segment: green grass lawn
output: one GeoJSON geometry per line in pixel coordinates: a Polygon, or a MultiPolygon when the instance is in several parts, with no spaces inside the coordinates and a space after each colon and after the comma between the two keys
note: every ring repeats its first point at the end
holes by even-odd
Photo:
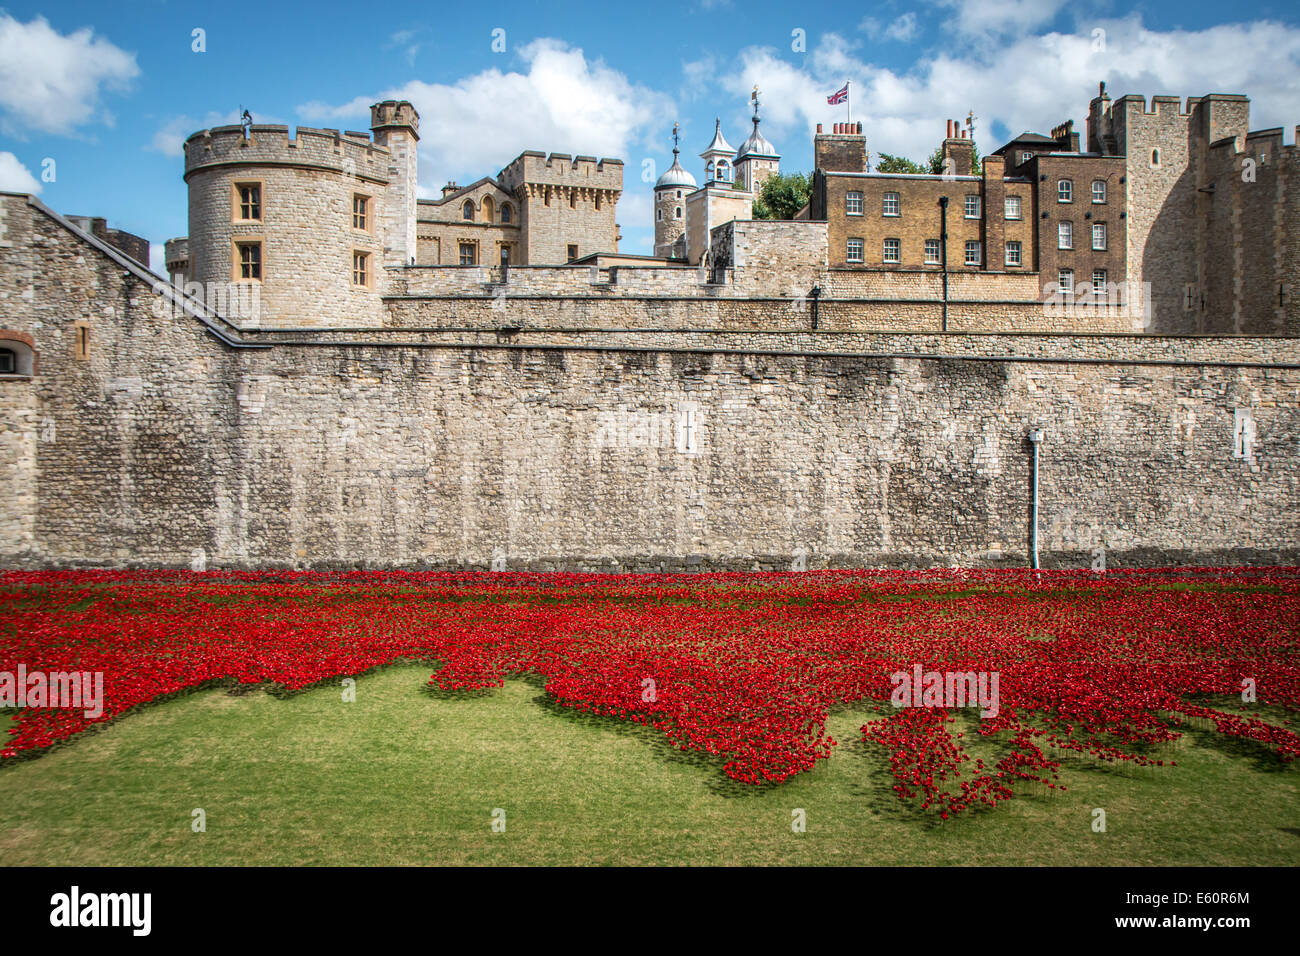
{"type": "MultiPolygon", "coordinates": [[[[565,710],[547,699],[538,680],[512,680],[500,691],[441,695],[425,685],[433,665],[403,663],[358,677],[356,703],[343,703],[337,682],[280,699],[259,689],[234,695],[224,688],[210,688],[143,708],[36,758],[0,764],[0,856],[8,865],[193,864],[1086,864],[1295,864],[1300,861],[1300,770],[1250,742],[1195,729],[1164,753],[1179,766],[1144,769],[1067,756],[1062,772],[1065,794],[1026,793],[998,806],[943,823],[896,799],[885,753],[858,742],[857,728],[875,715],[870,706],[836,711],[828,724],[840,745],[812,771],[771,787],[750,787],[727,779],[719,759],[676,751],[653,729],[565,710]],[[206,810],[207,831],[191,832],[191,810],[206,810]],[[794,808],[806,810],[807,832],[791,832],[794,808]],[[1093,808],[1106,810],[1107,832],[1092,832],[1093,808]],[[505,809],[506,832],[492,832],[493,809],[505,809]]],[[[996,742],[978,741],[971,752],[996,753],[996,742]]]]}

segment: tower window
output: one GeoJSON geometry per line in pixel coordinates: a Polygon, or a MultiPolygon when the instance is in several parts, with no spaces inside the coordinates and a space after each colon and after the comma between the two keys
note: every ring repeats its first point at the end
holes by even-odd
{"type": "Polygon", "coordinates": [[[235,211],[235,219],[242,221],[260,221],[262,217],[262,188],[261,183],[249,183],[236,183],[234,187],[235,211]]]}
{"type": "Polygon", "coordinates": [[[657,221],[662,221],[663,217],[663,210],[659,208],[656,212],[657,221]]]}
{"type": "Polygon", "coordinates": [[[569,244],[567,247],[567,259],[571,262],[578,258],[578,245],[574,244],[569,244]]]}
{"type": "Polygon", "coordinates": [[[674,219],[682,219],[682,208],[678,205],[674,210],[674,219]]]}
{"type": "Polygon", "coordinates": [[[353,256],[353,285],[360,287],[368,287],[370,275],[369,262],[370,254],[360,251],[354,251],[353,256]]]}
{"type": "Polygon", "coordinates": [[[682,199],[683,195],[683,194],[682,190],[677,190],[676,193],[676,197],[678,200],[682,199]]]}
{"type": "Polygon", "coordinates": [[[353,207],[352,212],[353,224],[353,228],[362,231],[368,231],[369,227],[369,207],[368,209],[369,197],[358,194],[353,196],[353,207]]]}
{"type": "Polygon", "coordinates": [[[237,276],[238,280],[259,281],[263,278],[262,265],[262,242],[236,242],[237,252],[237,276]]]}
{"type": "Polygon", "coordinates": [[[569,204],[570,208],[576,208],[576,190],[571,188],[569,191],[569,204]]]}
{"type": "Polygon", "coordinates": [[[89,323],[83,320],[74,322],[74,359],[82,361],[89,360],[90,356],[89,351],[90,328],[89,323]]]}
{"type": "Polygon", "coordinates": [[[1159,149],[1153,149],[1151,153],[1151,166],[1156,167],[1160,166],[1161,161],[1159,149]]]}

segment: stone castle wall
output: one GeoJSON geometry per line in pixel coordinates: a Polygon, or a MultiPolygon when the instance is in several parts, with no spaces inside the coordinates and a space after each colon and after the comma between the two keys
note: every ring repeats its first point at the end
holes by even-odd
{"type": "MultiPolygon", "coordinates": [[[[1094,336],[900,335],[834,339],[849,348],[831,352],[807,330],[791,333],[784,353],[749,331],[667,348],[645,334],[561,343],[378,340],[407,330],[363,330],[371,339],[349,344],[332,333],[282,330],[246,334],[157,308],[146,272],[127,268],[20,197],[2,196],[7,246],[0,248],[0,305],[6,323],[33,336],[39,360],[35,377],[0,381],[0,441],[9,485],[0,507],[0,562],[6,566],[189,565],[199,553],[207,566],[450,566],[632,570],[862,565],[1027,563],[1030,427],[1044,427],[1040,532],[1045,565],[1087,566],[1096,547],[1107,548],[1108,564],[1298,560],[1300,481],[1294,467],[1300,424],[1300,369],[1294,340],[1094,336]],[[90,322],[89,357],[75,355],[76,322],[90,322]],[[1233,435],[1248,421],[1247,454],[1233,435]]],[[[744,302],[764,319],[776,307],[744,302]]]]}

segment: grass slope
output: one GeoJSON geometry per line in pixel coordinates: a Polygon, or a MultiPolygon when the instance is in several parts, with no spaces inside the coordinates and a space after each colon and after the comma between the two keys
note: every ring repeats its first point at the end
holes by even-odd
{"type": "MultiPolygon", "coordinates": [[[[547,699],[538,680],[514,680],[498,691],[444,696],[425,686],[432,665],[404,663],[358,677],[356,703],[343,703],[336,683],[281,699],[258,690],[237,696],[215,687],[144,708],[35,759],[8,761],[0,767],[0,855],[9,864],[400,864],[1294,864],[1300,861],[1300,771],[1251,743],[1196,730],[1166,752],[1178,767],[1120,768],[1067,757],[1062,774],[1068,793],[1030,795],[941,824],[896,799],[885,755],[858,742],[857,728],[875,715],[870,706],[837,711],[828,724],[840,745],[813,771],[771,787],[747,787],[726,778],[717,759],[677,752],[655,730],[566,710],[547,699]],[[1092,832],[1092,809],[1106,809],[1107,833],[1092,832]],[[791,832],[792,809],[806,810],[807,832],[791,832]],[[207,813],[207,833],[191,832],[192,809],[207,813]],[[492,809],[506,810],[506,832],[492,833],[492,809]]],[[[996,743],[980,741],[972,752],[996,753],[996,743]]]]}

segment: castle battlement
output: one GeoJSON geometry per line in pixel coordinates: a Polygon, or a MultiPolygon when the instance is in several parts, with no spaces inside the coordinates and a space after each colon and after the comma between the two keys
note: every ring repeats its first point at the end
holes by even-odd
{"type": "Polygon", "coordinates": [[[246,139],[241,126],[224,126],[198,131],[185,141],[185,180],[196,171],[217,166],[238,165],[300,166],[347,173],[382,183],[387,183],[390,152],[386,147],[373,143],[367,134],[354,132],[342,133],[336,129],[319,129],[299,126],[291,138],[287,125],[253,125],[246,139]]]}
{"type": "Polygon", "coordinates": [[[525,184],[542,184],[621,191],[623,183],[623,164],[621,160],[609,158],[597,159],[591,156],[557,153],[545,154],[539,151],[525,151],[499,174],[498,179],[507,190],[514,191],[525,184]]]}

